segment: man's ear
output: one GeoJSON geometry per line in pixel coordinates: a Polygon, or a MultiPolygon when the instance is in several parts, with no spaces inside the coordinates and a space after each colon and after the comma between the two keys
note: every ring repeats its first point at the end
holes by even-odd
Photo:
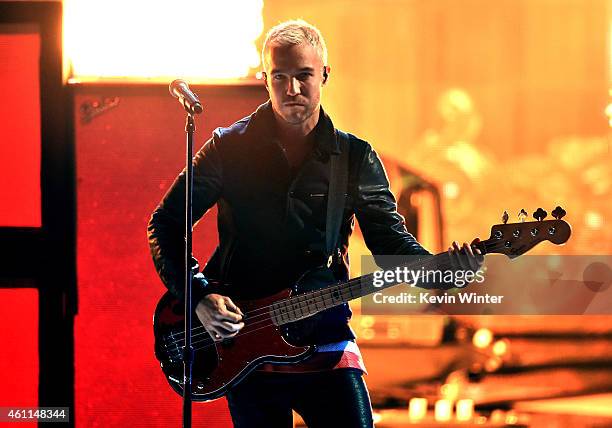
{"type": "Polygon", "coordinates": [[[331,69],[329,66],[324,66],[323,69],[323,84],[326,84],[327,80],[328,80],[331,69]]]}
{"type": "Polygon", "coordinates": [[[262,71],[261,74],[261,78],[264,82],[266,88],[269,92],[269,88],[267,78],[268,77],[266,72],[264,71],[262,71]]]}

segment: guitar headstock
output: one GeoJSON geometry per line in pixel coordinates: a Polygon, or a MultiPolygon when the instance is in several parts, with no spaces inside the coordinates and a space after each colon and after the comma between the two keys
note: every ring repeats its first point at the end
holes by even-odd
{"type": "Polygon", "coordinates": [[[503,224],[494,225],[491,229],[491,234],[489,239],[480,243],[486,253],[495,253],[504,254],[511,258],[518,257],[540,243],[546,241],[559,245],[565,243],[569,238],[571,234],[571,226],[561,218],[565,215],[565,211],[561,207],[557,207],[552,213],[554,220],[543,220],[548,215],[541,207],[532,214],[536,221],[525,222],[526,211],[522,209],[519,215],[520,222],[516,223],[507,224],[508,216],[505,211],[502,218],[503,224]]]}

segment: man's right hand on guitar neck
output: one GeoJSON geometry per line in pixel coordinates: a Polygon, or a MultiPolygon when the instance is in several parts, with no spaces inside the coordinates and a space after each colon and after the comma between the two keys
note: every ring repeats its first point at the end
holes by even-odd
{"type": "Polygon", "coordinates": [[[245,316],[229,297],[213,293],[207,295],[201,299],[196,307],[195,311],[198,318],[202,324],[211,335],[215,341],[219,341],[233,337],[244,327],[243,317],[245,316]]]}

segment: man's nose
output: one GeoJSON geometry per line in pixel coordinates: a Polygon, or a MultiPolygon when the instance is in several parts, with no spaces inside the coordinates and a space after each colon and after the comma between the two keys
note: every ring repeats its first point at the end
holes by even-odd
{"type": "Polygon", "coordinates": [[[289,79],[289,84],[287,90],[287,95],[291,96],[295,96],[300,94],[301,93],[300,88],[300,82],[297,78],[293,77],[289,79]]]}

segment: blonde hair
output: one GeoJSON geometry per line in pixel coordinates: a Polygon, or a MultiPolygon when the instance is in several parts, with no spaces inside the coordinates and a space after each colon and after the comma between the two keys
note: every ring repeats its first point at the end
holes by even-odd
{"type": "Polygon", "coordinates": [[[327,65],[327,50],[325,42],[319,29],[303,20],[299,19],[297,20],[291,20],[280,23],[270,29],[266,35],[261,54],[262,64],[265,70],[267,65],[266,60],[266,55],[270,49],[270,45],[274,43],[283,46],[298,45],[306,42],[315,48],[322,60],[324,65],[327,65]]]}

